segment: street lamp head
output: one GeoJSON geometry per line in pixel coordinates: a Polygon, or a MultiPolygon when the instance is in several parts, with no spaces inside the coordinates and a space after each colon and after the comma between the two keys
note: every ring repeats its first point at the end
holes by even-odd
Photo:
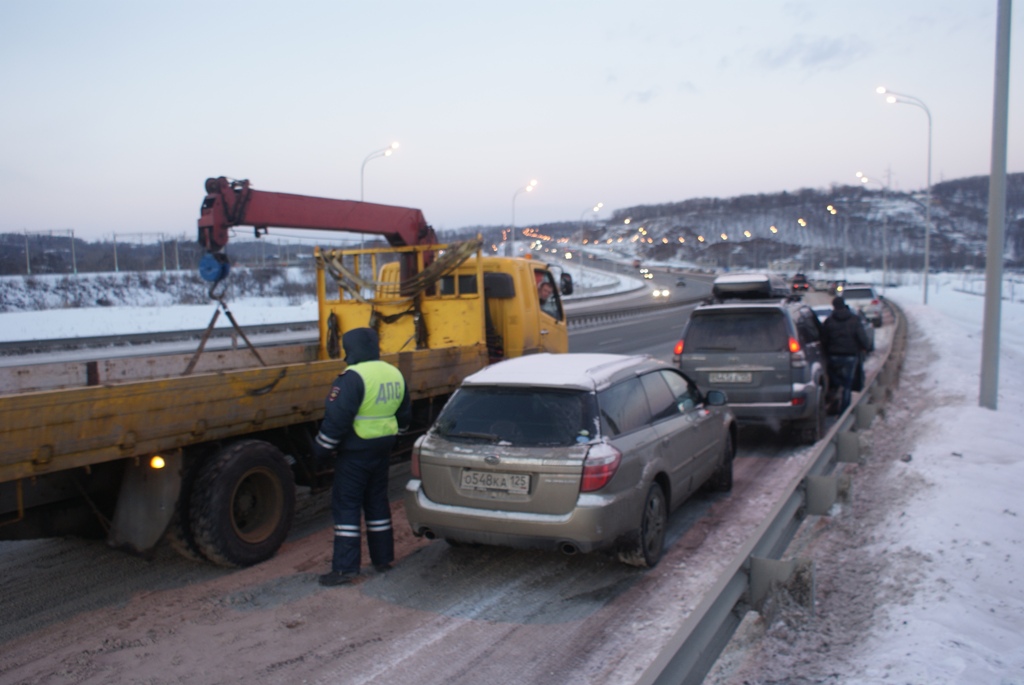
{"type": "Polygon", "coordinates": [[[880,86],[876,88],[876,93],[880,94],[884,94],[888,91],[887,90],[884,86],[880,86]]]}
{"type": "Polygon", "coordinates": [[[390,148],[393,150],[395,150],[399,148],[399,143],[396,141],[395,141],[391,143],[390,148]]]}

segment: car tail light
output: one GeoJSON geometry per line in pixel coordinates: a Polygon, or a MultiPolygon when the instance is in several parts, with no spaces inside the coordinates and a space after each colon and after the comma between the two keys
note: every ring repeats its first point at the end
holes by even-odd
{"type": "Polygon", "coordinates": [[[673,351],[674,355],[678,356],[683,353],[684,346],[684,342],[681,338],[675,345],[673,351]]]}
{"type": "Polygon", "coordinates": [[[411,453],[410,466],[410,474],[412,478],[419,479],[421,476],[420,461],[420,441],[418,440],[414,445],[411,453]]]}
{"type": "Polygon", "coordinates": [[[801,346],[798,340],[794,338],[790,337],[788,341],[788,347],[790,352],[794,354],[801,352],[801,346]]]}
{"type": "Polygon", "coordinates": [[[609,482],[616,472],[621,462],[622,453],[607,443],[601,443],[591,447],[584,462],[581,486],[581,492],[591,492],[601,489],[609,482]]]}

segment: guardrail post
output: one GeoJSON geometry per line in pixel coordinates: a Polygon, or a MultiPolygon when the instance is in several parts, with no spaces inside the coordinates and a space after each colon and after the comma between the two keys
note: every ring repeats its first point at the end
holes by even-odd
{"type": "Polygon", "coordinates": [[[860,403],[855,408],[856,426],[858,430],[868,429],[878,412],[878,405],[867,403],[860,403]]]}
{"type": "Polygon", "coordinates": [[[848,431],[844,431],[835,434],[837,453],[837,461],[843,463],[861,464],[863,461],[860,455],[860,444],[859,437],[856,433],[848,431]]]}
{"type": "Polygon", "coordinates": [[[812,560],[805,558],[778,560],[756,557],[751,557],[750,566],[749,604],[760,613],[763,612],[765,601],[774,589],[784,588],[797,603],[813,611],[815,599],[815,583],[814,564],[812,560]]]}
{"type": "Polygon", "coordinates": [[[806,514],[817,516],[827,515],[838,496],[838,478],[833,475],[822,476],[808,475],[805,479],[806,514]]]}

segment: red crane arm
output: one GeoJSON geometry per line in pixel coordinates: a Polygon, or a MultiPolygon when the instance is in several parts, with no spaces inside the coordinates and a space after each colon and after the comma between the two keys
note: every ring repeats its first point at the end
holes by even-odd
{"type": "Polygon", "coordinates": [[[206,196],[201,207],[201,215],[198,221],[198,242],[211,252],[217,252],[228,243],[230,227],[244,225],[262,228],[272,227],[357,232],[383,235],[391,246],[405,246],[437,244],[436,232],[426,223],[421,210],[380,204],[252,190],[248,180],[230,181],[224,177],[206,179],[206,196]]]}

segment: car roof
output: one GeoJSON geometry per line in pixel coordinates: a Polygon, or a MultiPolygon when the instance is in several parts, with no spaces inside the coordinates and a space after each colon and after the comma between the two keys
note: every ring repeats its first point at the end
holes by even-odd
{"type": "Polygon", "coordinates": [[[478,386],[489,385],[569,388],[590,391],[600,390],[623,376],[659,367],[672,368],[667,364],[647,355],[626,355],[595,353],[569,353],[561,354],[541,353],[509,359],[489,366],[463,379],[463,386],[478,386]]]}

